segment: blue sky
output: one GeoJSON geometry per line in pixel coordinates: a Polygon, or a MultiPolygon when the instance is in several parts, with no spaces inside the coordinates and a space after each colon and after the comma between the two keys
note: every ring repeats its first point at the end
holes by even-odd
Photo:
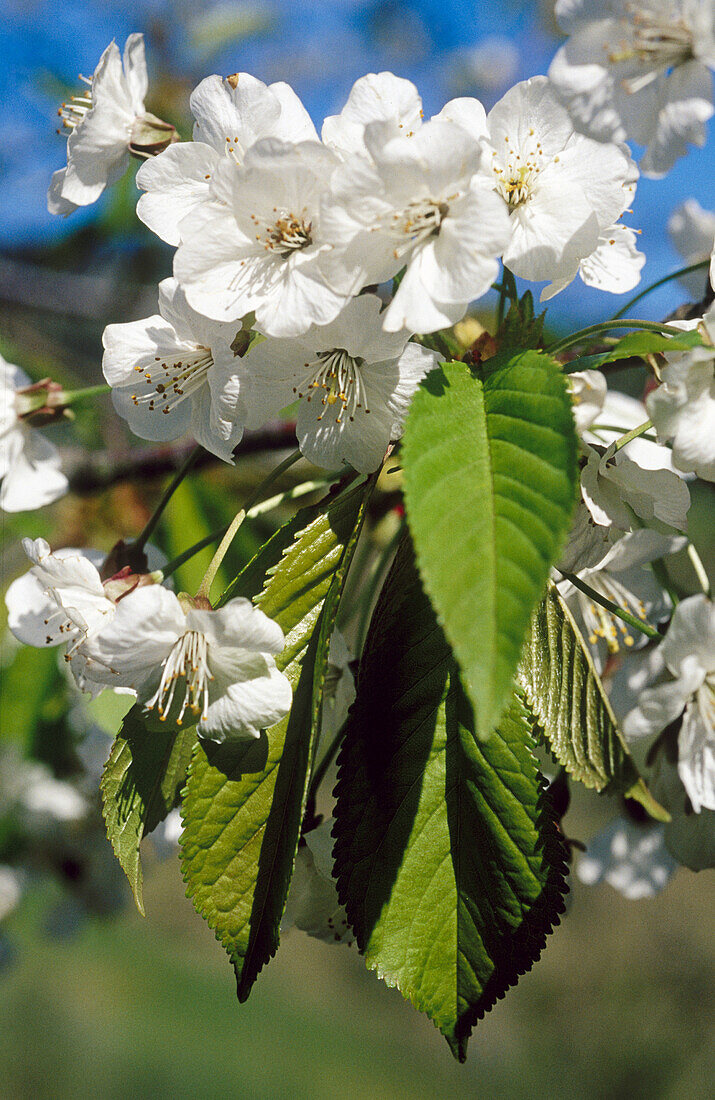
{"type": "MultiPolygon", "coordinates": [[[[278,0],[224,0],[209,7],[182,0],[136,0],[130,10],[118,0],[68,0],[60,7],[43,0],[0,0],[0,50],[5,62],[0,77],[3,107],[0,116],[0,173],[3,191],[0,246],[5,250],[50,242],[98,215],[95,207],[66,221],[49,217],[44,197],[52,170],[63,165],[64,143],[55,133],[57,102],[64,86],[75,87],[77,72],[91,73],[105,45],[114,37],[121,45],[130,31],[143,30],[148,38],[150,69],[186,83],[187,91],[207,73],[246,70],[265,80],[287,79],[301,96],[319,126],[324,116],[340,109],[355,79],[366,72],[389,69],[416,82],[429,116],[455,94],[477,94],[489,107],[514,81],[545,72],[560,39],[539,19],[542,5],[519,0],[304,0],[300,4],[278,0]],[[514,48],[513,72],[491,71],[487,83],[471,80],[468,65],[469,52],[494,35],[508,39],[514,48]]],[[[680,265],[664,231],[670,212],[683,200],[694,195],[705,206],[712,205],[715,147],[712,140],[679,162],[664,181],[640,180],[630,223],[642,230],[641,246],[647,257],[643,286],[680,265]]],[[[611,315],[621,300],[586,288],[579,281],[549,304],[551,318],[597,319],[611,315]]],[[[681,298],[670,287],[651,296],[639,309],[639,315],[657,317],[672,310],[681,298]]]]}

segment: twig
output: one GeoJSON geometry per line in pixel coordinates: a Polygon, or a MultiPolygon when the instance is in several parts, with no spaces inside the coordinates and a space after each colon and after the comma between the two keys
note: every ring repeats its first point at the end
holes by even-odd
{"type": "MultiPolygon", "coordinates": [[[[79,495],[87,495],[136,478],[145,481],[157,479],[178,470],[195,447],[193,440],[181,444],[138,448],[118,459],[111,457],[105,452],[88,453],[82,450],[63,450],[63,468],[69,479],[71,491],[79,495]]],[[[296,442],[295,423],[291,421],[274,421],[255,431],[247,431],[235,451],[235,457],[294,448],[296,442]]],[[[209,452],[201,451],[193,468],[197,469],[220,464],[221,460],[209,452]]]]}

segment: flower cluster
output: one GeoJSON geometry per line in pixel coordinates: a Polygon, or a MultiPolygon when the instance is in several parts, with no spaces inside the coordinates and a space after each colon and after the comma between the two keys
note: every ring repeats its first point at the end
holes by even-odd
{"type": "MultiPolygon", "coordinates": [[[[514,276],[540,285],[544,302],[575,281],[618,295],[638,285],[645,259],[627,222],[639,174],[626,140],[643,145],[641,172],[660,176],[703,135],[712,105],[713,7],[710,0],[557,0],[557,15],[569,37],[548,72],[513,86],[488,112],[475,97],[456,98],[426,120],[416,86],[386,71],[357,80],[341,112],[325,119],[319,133],[293,89],[240,73],[207,76],[191,93],[192,140],[145,110],[148,82],[142,34],[106,48],[84,93],[59,108],[68,135],[66,167],[55,173],[48,195],[49,211],[65,215],[93,201],[139,158],[137,216],[173,253],[173,274],[159,283],[157,313],[104,328],[102,368],[116,411],[139,438],[164,443],[189,433],[206,452],[231,465],[244,434],[289,415],[301,455],[316,466],[338,470],[322,486],[348,477],[369,487],[403,433],[413,396],[446,357],[482,365],[509,343],[506,299],[529,331],[523,347],[534,348],[541,335],[530,290],[520,300],[514,276]],[[488,292],[502,273],[496,334],[471,331],[470,305],[488,292]]],[[[578,505],[552,580],[571,611],[628,739],[650,738],[662,800],[673,822],[647,830],[631,820],[613,822],[580,864],[583,881],[610,881],[630,897],[649,896],[669,880],[677,861],[701,867],[703,823],[715,807],[715,623],[704,567],[687,535],[693,481],[715,481],[715,310],[705,301],[697,317],[663,328],[681,342],[646,353],[651,375],[639,401],[610,387],[610,344],[571,366],[571,351],[558,359],[568,378],[579,450],[578,505]],[[670,556],[686,549],[704,592],[678,588],[667,573],[670,556]]],[[[32,567],[7,590],[8,625],[17,640],[39,648],[62,647],[70,681],[94,698],[107,689],[132,696],[147,732],[190,728],[213,742],[255,739],[286,717],[293,703],[284,630],[249,599],[234,597],[212,607],[210,585],[245,511],[239,510],[195,595],[173,592],[158,562],[151,568],[142,550],[173,490],[133,545],[120,542],[109,555],[23,540],[32,567]]],[[[1,359],[0,507],[10,512],[51,502],[68,489],[56,452],[35,429],[67,402],[1,359]]],[[[284,923],[336,942],[352,942],[352,932],[336,892],[328,823],[320,826],[312,791],[284,923]]],[[[715,216],[691,200],[670,219],[673,241],[690,267],[688,289],[701,298],[708,264],[715,286],[715,216]]],[[[325,683],[344,677],[340,693],[322,685],[316,714],[337,744],[352,688],[347,647],[334,632],[325,683]]],[[[401,520],[371,578],[358,636],[366,624],[376,584],[404,528],[401,520]]],[[[0,913],[14,904],[20,886],[0,869],[0,913]]],[[[580,334],[548,348],[554,356],[579,343],[580,334]]],[[[165,567],[167,577],[205,541],[165,567]]],[[[566,419],[570,398],[558,377],[566,419]]]]}

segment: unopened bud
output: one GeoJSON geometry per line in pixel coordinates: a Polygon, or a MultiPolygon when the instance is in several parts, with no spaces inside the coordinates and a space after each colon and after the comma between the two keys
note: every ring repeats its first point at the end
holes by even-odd
{"type": "Polygon", "coordinates": [[[33,427],[40,427],[46,424],[63,419],[73,419],[73,414],[66,404],[66,395],[61,384],[53,381],[48,377],[38,382],[16,391],[15,398],[15,403],[18,419],[32,422],[33,427]]]}

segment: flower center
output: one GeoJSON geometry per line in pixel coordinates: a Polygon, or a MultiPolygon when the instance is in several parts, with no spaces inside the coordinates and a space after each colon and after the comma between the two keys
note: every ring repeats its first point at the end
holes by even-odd
{"type": "MultiPolygon", "coordinates": [[[[506,201],[510,213],[530,200],[535,191],[538,177],[544,165],[544,155],[541,143],[535,136],[535,132],[532,127],[529,134],[529,141],[522,147],[519,153],[513,145],[509,137],[505,136],[506,157],[500,162],[498,151],[494,150],[492,154],[492,168],[496,181],[496,190],[506,201]]],[[[553,159],[558,162],[558,156],[553,159]]]]}
{"type": "Polygon", "coordinates": [[[392,215],[389,232],[398,242],[394,250],[394,256],[397,258],[431,236],[438,234],[443,220],[449,214],[449,206],[447,202],[428,198],[410,202],[403,211],[392,215]]]}
{"type": "Polygon", "coordinates": [[[280,212],[274,207],[277,217],[273,223],[263,225],[261,229],[259,219],[254,215],[250,215],[256,227],[256,240],[261,243],[266,250],[273,252],[286,259],[294,253],[313,244],[311,235],[312,225],[305,208],[297,215],[291,212],[280,212]]]}
{"type": "Polygon", "coordinates": [[[626,5],[628,18],[619,22],[624,35],[617,43],[604,45],[608,61],[612,64],[629,61],[639,61],[648,66],[648,71],[639,76],[621,81],[625,92],[634,93],[647,85],[661,73],[689,60],[694,56],[693,30],[682,17],[675,19],[659,18],[653,11],[645,10],[634,4],[626,5]]]}
{"type": "Polygon", "coordinates": [[[197,631],[188,631],[177,639],[166,659],[158,689],[145,705],[149,709],[157,707],[160,720],[165,720],[172,708],[178,681],[184,681],[184,695],[180,711],[176,719],[180,724],[187,708],[194,714],[205,720],[208,710],[209,682],[214,679],[208,667],[208,643],[205,635],[197,631]]]}
{"type": "Polygon", "coordinates": [[[131,399],[135,406],[168,414],[184,400],[192,395],[205,383],[208,371],[213,364],[213,360],[210,349],[200,346],[193,351],[189,350],[180,360],[163,359],[156,355],[154,365],[146,367],[138,364],[133,368],[140,376],[145,385],[144,389],[131,394],[131,399]]]}
{"type": "Polygon", "coordinates": [[[352,357],[343,349],[334,348],[328,351],[317,353],[314,360],[304,364],[305,368],[313,371],[311,379],[304,392],[294,386],[293,391],[300,398],[306,397],[307,402],[311,402],[314,397],[319,395],[323,408],[317,419],[321,420],[331,409],[335,409],[337,425],[343,423],[344,415],[352,422],[357,409],[363,408],[367,415],[370,411],[364,385],[361,377],[360,368],[364,361],[358,357],[352,357]]]}
{"type": "Polygon", "coordinates": [[[62,127],[57,129],[57,133],[61,134],[63,130],[72,130],[81,123],[92,106],[91,79],[80,75],[79,79],[88,86],[87,90],[76,96],[72,96],[69,102],[63,102],[58,109],[57,114],[62,120],[62,127]]]}
{"type": "MultiPolygon", "coordinates": [[[[590,600],[583,593],[579,592],[579,603],[588,631],[590,644],[595,645],[599,639],[605,641],[611,654],[618,653],[622,644],[629,648],[634,645],[634,639],[627,623],[615,616],[604,607],[590,600]]],[[[591,587],[613,603],[646,622],[646,611],[643,603],[620,582],[604,571],[602,572],[588,576],[588,582],[591,587]]]]}

